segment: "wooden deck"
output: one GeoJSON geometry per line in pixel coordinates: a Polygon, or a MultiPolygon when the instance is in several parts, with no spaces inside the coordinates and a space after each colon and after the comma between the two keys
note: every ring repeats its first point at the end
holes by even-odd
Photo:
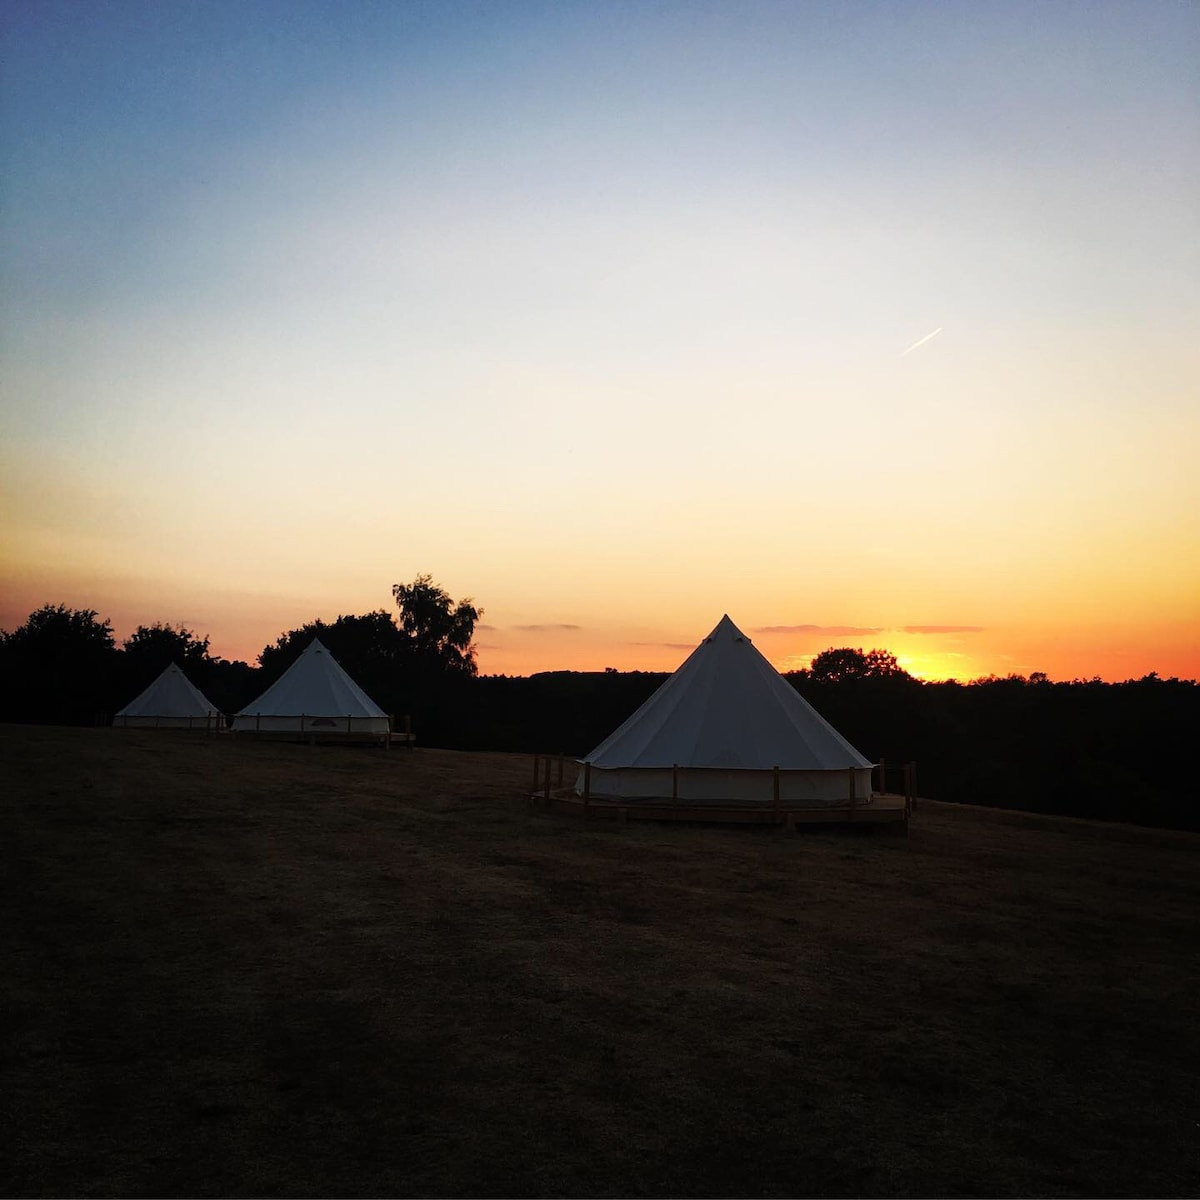
{"type": "Polygon", "coordinates": [[[530,794],[530,806],[591,819],[642,820],[766,824],[792,829],[807,824],[906,824],[913,806],[903,794],[875,793],[867,800],[819,806],[775,806],[770,804],[702,803],[673,802],[669,800],[631,800],[590,798],[586,801],[570,787],[561,787],[550,791],[540,790],[530,794]]]}

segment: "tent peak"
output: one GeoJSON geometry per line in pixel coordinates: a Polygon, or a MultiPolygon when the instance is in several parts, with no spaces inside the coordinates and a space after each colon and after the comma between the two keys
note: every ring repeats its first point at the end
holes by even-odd
{"type": "Polygon", "coordinates": [[[751,643],[751,639],[745,636],[730,618],[728,614],[724,614],[716,626],[704,641],[709,644],[721,638],[738,642],[751,643]]]}

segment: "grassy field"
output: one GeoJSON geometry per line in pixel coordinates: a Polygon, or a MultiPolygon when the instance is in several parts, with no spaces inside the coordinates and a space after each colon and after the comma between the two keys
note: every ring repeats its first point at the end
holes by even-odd
{"type": "Polygon", "coordinates": [[[1199,837],[923,802],[908,835],[583,822],[526,808],[529,759],[504,755],[318,747],[174,734],[0,726],[4,1005],[0,1185],[6,1195],[741,1195],[1195,1195],[1200,1189],[1199,837]]]}

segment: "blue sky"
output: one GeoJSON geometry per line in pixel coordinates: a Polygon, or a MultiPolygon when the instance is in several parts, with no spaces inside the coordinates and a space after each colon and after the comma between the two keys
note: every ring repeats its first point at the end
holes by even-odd
{"type": "MultiPolygon", "coordinates": [[[[912,4],[6,4],[4,14],[1,401],[10,629],[35,602],[60,600],[113,610],[118,628],[156,619],[188,621],[229,653],[250,654],[290,623],[387,604],[390,584],[427,570],[495,616],[494,664],[583,665],[610,646],[702,636],[726,608],[743,627],[980,625],[979,652],[921,646],[932,670],[1001,668],[1079,637],[1071,669],[1086,674],[1086,648],[1120,639],[1137,666],[1197,638],[1197,318],[1200,314],[1200,16],[1190,3],[912,4]],[[519,625],[579,626],[554,644],[519,634],[519,625]]],[[[775,662],[824,649],[795,641],[774,647],[775,662]]]]}

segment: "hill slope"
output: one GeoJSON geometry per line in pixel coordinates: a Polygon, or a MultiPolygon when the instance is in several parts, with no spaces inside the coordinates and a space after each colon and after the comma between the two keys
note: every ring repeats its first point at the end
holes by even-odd
{"type": "Polygon", "coordinates": [[[522,800],[531,764],[514,755],[324,748],[145,732],[0,726],[4,899],[0,939],[9,996],[4,1078],[8,1149],[0,1169],[4,1194],[857,1195],[1185,1195],[1197,1192],[1195,967],[1196,836],[924,803],[907,837],[589,822],[531,812],[522,800]]]}

